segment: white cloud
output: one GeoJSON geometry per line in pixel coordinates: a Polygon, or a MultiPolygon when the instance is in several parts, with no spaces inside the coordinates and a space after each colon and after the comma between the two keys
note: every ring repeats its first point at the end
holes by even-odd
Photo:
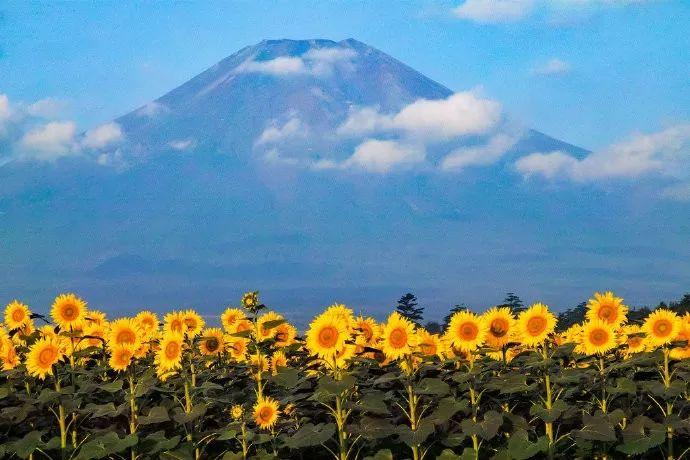
{"type": "Polygon", "coordinates": [[[541,176],[548,179],[563,178],[580,182],[586,182],[616,178],[632,179],[654,173],[672,176],[687,173],[690,163],[690,122],[673,126],[656,133],[634,135],[628,140],[615,144],[604,150],[592,153],[581,160],[563,152],[534,153],[521,158],[515,164],[516,170],[525,176],[541,176]]]}
{"type": "Polygon", "coordinates": [[[557,58],[553,58],[543,64],[536,67],[531,72],[536,75],[548,76],[553,75],[563,75],[569,73],[571,69],[571,65],[569,63],[557,58]]]}
{"type": "Polygon", "coordinates": [[[664,188],[661,192],[661,196],[672,200],[681,201],[690,201],[690,183],[680,183],[664,188]]]}
{"type": "Polygon", "coordinates": [[[4,94],[0,94],[0,127],[4,121],[9,120],[12,113],[10,104],[8,96],[4,94]]]}
{"type": "Polygon", "coordinates": [[[344,69],[351,69],[352,65],[351,61],[357,55],[356,51],[349,48],[341,48],[331,47],[329,48],[312,48],[300,56],[296,57],[281,56],[270,60],[258,60],[250,59],[240,64],[234,71],[238,73],[264,73],[279,76],[312,75],[317,76],[330,75],[337,66],[345,66],[344,69]]]}
{"type": "Polygon", "coordinates": [[[51,119],[52,118],[56,118],[60,116],[67,106],[67,102],[63,100],[51,97],[48,97],[35,102],[27,107],[26,111],[31,116],[51,119]]]}
{"type": "Polygon", "coordinates": [[[151,101],[146,104],[140,108],[136,111],[136,115],[140,117],[145,117],[154,118],[160,114],[167,112],[169,110],[167,106],[161,103],[155,101],[151,101]]]}
{"type": "Polygon", "coordinates": [[[123,135],[120,125],[114,122],[110,122],[87,131],[82,141],[82,145],[87,148],[94,149],[102,148],[119,141],[123,139],[123,135]]]}
{"type": "Polygon", "coordinates": [[[463,147],[456,149],[442,159],[440,166],[443,171],[459,171],[469,166],[493,164],[501,158],[517,141],[517,137],[505,134],[498,134],[494,136],[484,145],[472,147],[463,147]]]}
{"type": "Polygon", "coordinates": [[[412,165],[425,162],[426,155],[423,146],[406,145],[396,141],[371,139],[365,141],[356,147],[354,153],[346,160],[342,163],[342,167],[360,169],[370,172],[381,173],[387,173],[394,169],[408,167],[412,165]]]}
{"type": "Polygon", "coordinates": [[[20,142],[23,151],[21,155],[22,158],[30,158],[50,161],[60,157],[69,155],[74,152],[74,138],[76,130],[76,125],[72,122],[57,122],[52,122],[36,127],[25,133],[20,142]]]}
{"type": "Polygon", "coordinates": [[[392,115],[380,114],[377,109],[366,107],[353,111],[338,129],[338,134],[349,135],[361,135],[391,130],[400,131],[409,136],[428,139],[445,140],[465,135],[484,134],[496,126],[501,121],[501,106],[498,102],[480,97],[472,91],[455,93],[446,99],[431,100],[421,99],[410,104],[397,113],[392,115]]]}
{"type": "Polygon", "coordinates": [[[185,139],[177,139],[173,140],[168,144],[171,148],[175,150],[182,151],[188,150],[194,147],[196,143],[193,138],[187,138],[185,139]]]}
{"type": "Polygon", "coordinates": [[[481,23],[500,23],[517,21],[525,17],[532,12],[535,5],[535,0],[467,0],[452,10],[453,14],[458,18],[470,20],[481,23]]]}
{"type": "Polygon", "coordinates": [[[271,125],[264,130],[255,143],[255,145],[260,145],[268,143],[275,143],[285,139],[303,134],[306,128],[299,118],[293,117],[288,120],[283,126],[271,125]]]}

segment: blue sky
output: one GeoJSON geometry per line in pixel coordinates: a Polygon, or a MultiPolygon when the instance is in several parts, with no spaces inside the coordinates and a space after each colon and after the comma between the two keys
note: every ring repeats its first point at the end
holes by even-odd
{"type": "Polygon", "coordinates": [[[237,50],[266,38],[355,38],[382,50],[456,91],[482,87],[484,94],[503,103],[507,112],[526,124],[558,138],[591,149],[600,149],[636,132],[653,132],[687,119],[690,112],[690,33],[690,2],[583,0],[554,1],[524,0],[498,0],[460,2],[200,2],[170,3],[156,2],[6,2],[0,9],[0,91],[12,100],[29,103],[48,97],[58,98],[63,113],[84,129],[106,122],[164,93],[237,50]]]}

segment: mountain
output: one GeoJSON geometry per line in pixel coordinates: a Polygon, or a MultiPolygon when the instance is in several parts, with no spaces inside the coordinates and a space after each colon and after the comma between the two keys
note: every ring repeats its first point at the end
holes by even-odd
{"type": "MultiPolygon", "coordinates": [[[[642,293],[637,269],[644,261],[617,259],[621,269],[613,270],[605,256],[626,247],[641,255],[653,250],[645,236],[657,232],[667,210],[661,206],[630,214],[621,197],[594,190],[546,189],[524,181],[511,167],[515,157],[534,152],[564,151],[582,157],[588,151],[519,125],[494,101],[474,92],[456,93],[380,51],[353,39],[336,42],[328,40],[269,40],[241,50],[154,101],[115,120],[119,135],[115,142],[54,163],[11,162],[0,167],[0,259],[5,275],[0,290],[0,302],[19,296],[43,312],[54,294],[70,289],[83,295],[96,307],[121,315],[143,307],[161,310],[189,305],[213,313],[251,288],[262,291],[267,302],[303,322],[317,309],[337,300],[376,314],[387,310],[400,295],[412,289],[427,306],[432,317],[440,318],[448,307],[461,301],[483,306],[500,302],[505,291],[564,303],[601,286],[642,293]],[[612,230],[601,236],[601,226],[612,230]]],[[[667,279],[680,262],[657,267],[657,279],[667,279]]],[[[682,243],[681,234],[666,234],[671,246],[682,243]]],[[[673,261],[674,249],[667,246],[667,259],[673,261]]]]}

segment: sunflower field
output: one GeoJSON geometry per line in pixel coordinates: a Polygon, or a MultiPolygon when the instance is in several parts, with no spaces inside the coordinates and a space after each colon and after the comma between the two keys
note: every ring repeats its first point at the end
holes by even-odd
{"type": "Polygon", "coordinates": [[[680,459],[690,457],[690,344],[690,316],[659,308],[639,324],[628,323],[624,301],[611,293],[595,294],[588,304],[586,322],[559,331],[555,315],[541,302],[515,315],[509,308],[493,308],[481,314],[467,310],[454,313],[443,334],[433,334],[394,312],[382,324],[336,303],[315,318],[303,333],[260,302],[257,292],[248,292],[237,307],[229,307],[220,315],[219,327],[207,327],[203,318],[193,310],[173,311],[161,318],[149,311],[111,320],[72,293],[57,296],[48,315],[37,314],[17,300],[6,306],[0,334],[0,458],[63,459],[244,459],[248,458],[349,459],[446,459],[611,458],[680,459]]]}

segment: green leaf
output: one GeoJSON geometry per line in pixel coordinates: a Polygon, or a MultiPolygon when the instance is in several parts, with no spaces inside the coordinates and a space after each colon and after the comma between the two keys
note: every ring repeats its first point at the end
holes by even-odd
{"type": "Polygon", "coordinates": [[[272,329],[277,327],[287,322],[286,321],[285,319],[280,319],[278,320],[267,321],[261,324],[264,329],[272,329]]]}
{"type": "Polygon", "coordinates": [[[79,460],[100,459],[123,451],[137,444],[138,440],[137,436],[133,435],[128,435],[121,439],[113,432],[109,432],[104,435],[90,440],[81,445],[74,460],[79,460]]]}
{"type": "Polygon", "coordinates": [[[558,400],[552,405],[551,409],[546,409],[543,405],[539,404],[534,404],[530,409],[530,415],[538,417],[543,421],[548,423],[556,421],[560,417],[563,412],[569,408],[568,404],[562,400],[558,400]]]}
{"type": "Polygon", "coordinates": [[[383,449],[378,451],[372,456],[363,457],[365,458],[362,460],[393,460],[394,458],[392,452],[388,449],[383,449]]]}
{"type": "Polygon", "coordinates": [[[271,376],[270,380],[277,385],[286,388],[291,389],[297,386],[299,379],[299,370],[295,368],[282,368],[278,374],[271,376]]]}
{"type": "Polygon", "coordinates": [[[507,446],[507,451],[512,459],[517,460],[526,460],[540,453],[545,453],[548,449],[548,438],[545,436],[538,438],[537,442],[530,442],[528,433],[523,430],[518,430],[510,436],[507,446]]]}
{"type": "Polygon", "coordinates": [[[108,383],[98,385],[98,388],[102,390],[110,393],[114,393],[120,390],[122,390],[123,382],[122,380],[115,380],[115,381],[108,383]]]}
{"type": "Polygon", "coordinates": [[[147,415],[143,416],[139,416],[137,420],[139,425],[145,425],[165,422],[170,420],[167,409],[161,406],[156,406],[151,409],[147,415]]]}
{"type": "Polygon", "coordinates": [[[357,407],[362,411],[378,415],[387,415],[391,413],[385,403],[385,393],[378,391],[365,394],[361,399],[357,407]]]}
{"type": "Polygon", "coordinates": [[[207,409],[207,404],[201,403],[193,406],[190,412],[186,413],[180,410],[173,416],[174,420],[179,423],[188,423],[193,421],[201,417],[205,414],[207,409]]]}
{"type": "Polygon", "coordinates": [[[617,446],[617,450],[627,455],[641,455],[661,444],[666,440],[666,428],[662,425],[655,422],[645,416],[638,416],[629,423],[623,431],[623,443],[617,446]]]}
{"type": "MultiPolygon", "coordinates": [[[[453,452],[453,451],[449,449],[444,449],[437,457],[436,456],[437,460],[459,460],[464,458],[464,454],[463,452],[463,456],[458,455],[453,452]]],[[[476,458],[476,456],[474,456],[474,451],[472,451],[472,459],[476,458]]]]}
{"type": "Polygon", "coordinates": [[[19,457],[23,458],[27,458],[30,454],[34,452],[36,448],[42,444],[41,438],[44,432],[38,431],[32,431],[27,434],[21,439],[13,443],[13,447],[19,457]]]}
{"type": "Polygon", "coordinates": [[[452,397],[450,397],[439,400],[436,408],[426,419],[437,425],[447,422],[453,415],[460,411],[466,410],[469,406],[468,400],[458,400],[452,397]]]}
{"type": "Polygon", "coordinates": [[[617,440],[614,428],[610,421],[605,416],[601,415],[589,416],[585,414],[583,417],[583,428],[578,430],[574,430],[571,432],[574,438],[591,441],[613,442],[617,440]]]}
{"type": "Polygon", "coordinates": [[[442,396],[448,393],[450,389],[449,385],[445,382],[440,379],[436,378],[423,378],[417,385],[415,388],[415,392],[421,395],[431,395],[442,396]]]}
{"type": "Polygon", "coordinates": [[[315,425],[310,423],[306,423],[290,437],[285,440],[285,444],[292,449],[297,449],[318,445],[325,443],[333,437],[336,431],[336,426],[332,423],[315,425]]]}
{"type": "Polygon", "coordinates": [[[181,438],[179,435],[174,436],[171,438],[165,438],[165,431],[158,431],[151,434],[146,435],[139,443],[138,451],[151,455],[159,453],[159,452],[173,449],[178,445],[181,438]]]}

